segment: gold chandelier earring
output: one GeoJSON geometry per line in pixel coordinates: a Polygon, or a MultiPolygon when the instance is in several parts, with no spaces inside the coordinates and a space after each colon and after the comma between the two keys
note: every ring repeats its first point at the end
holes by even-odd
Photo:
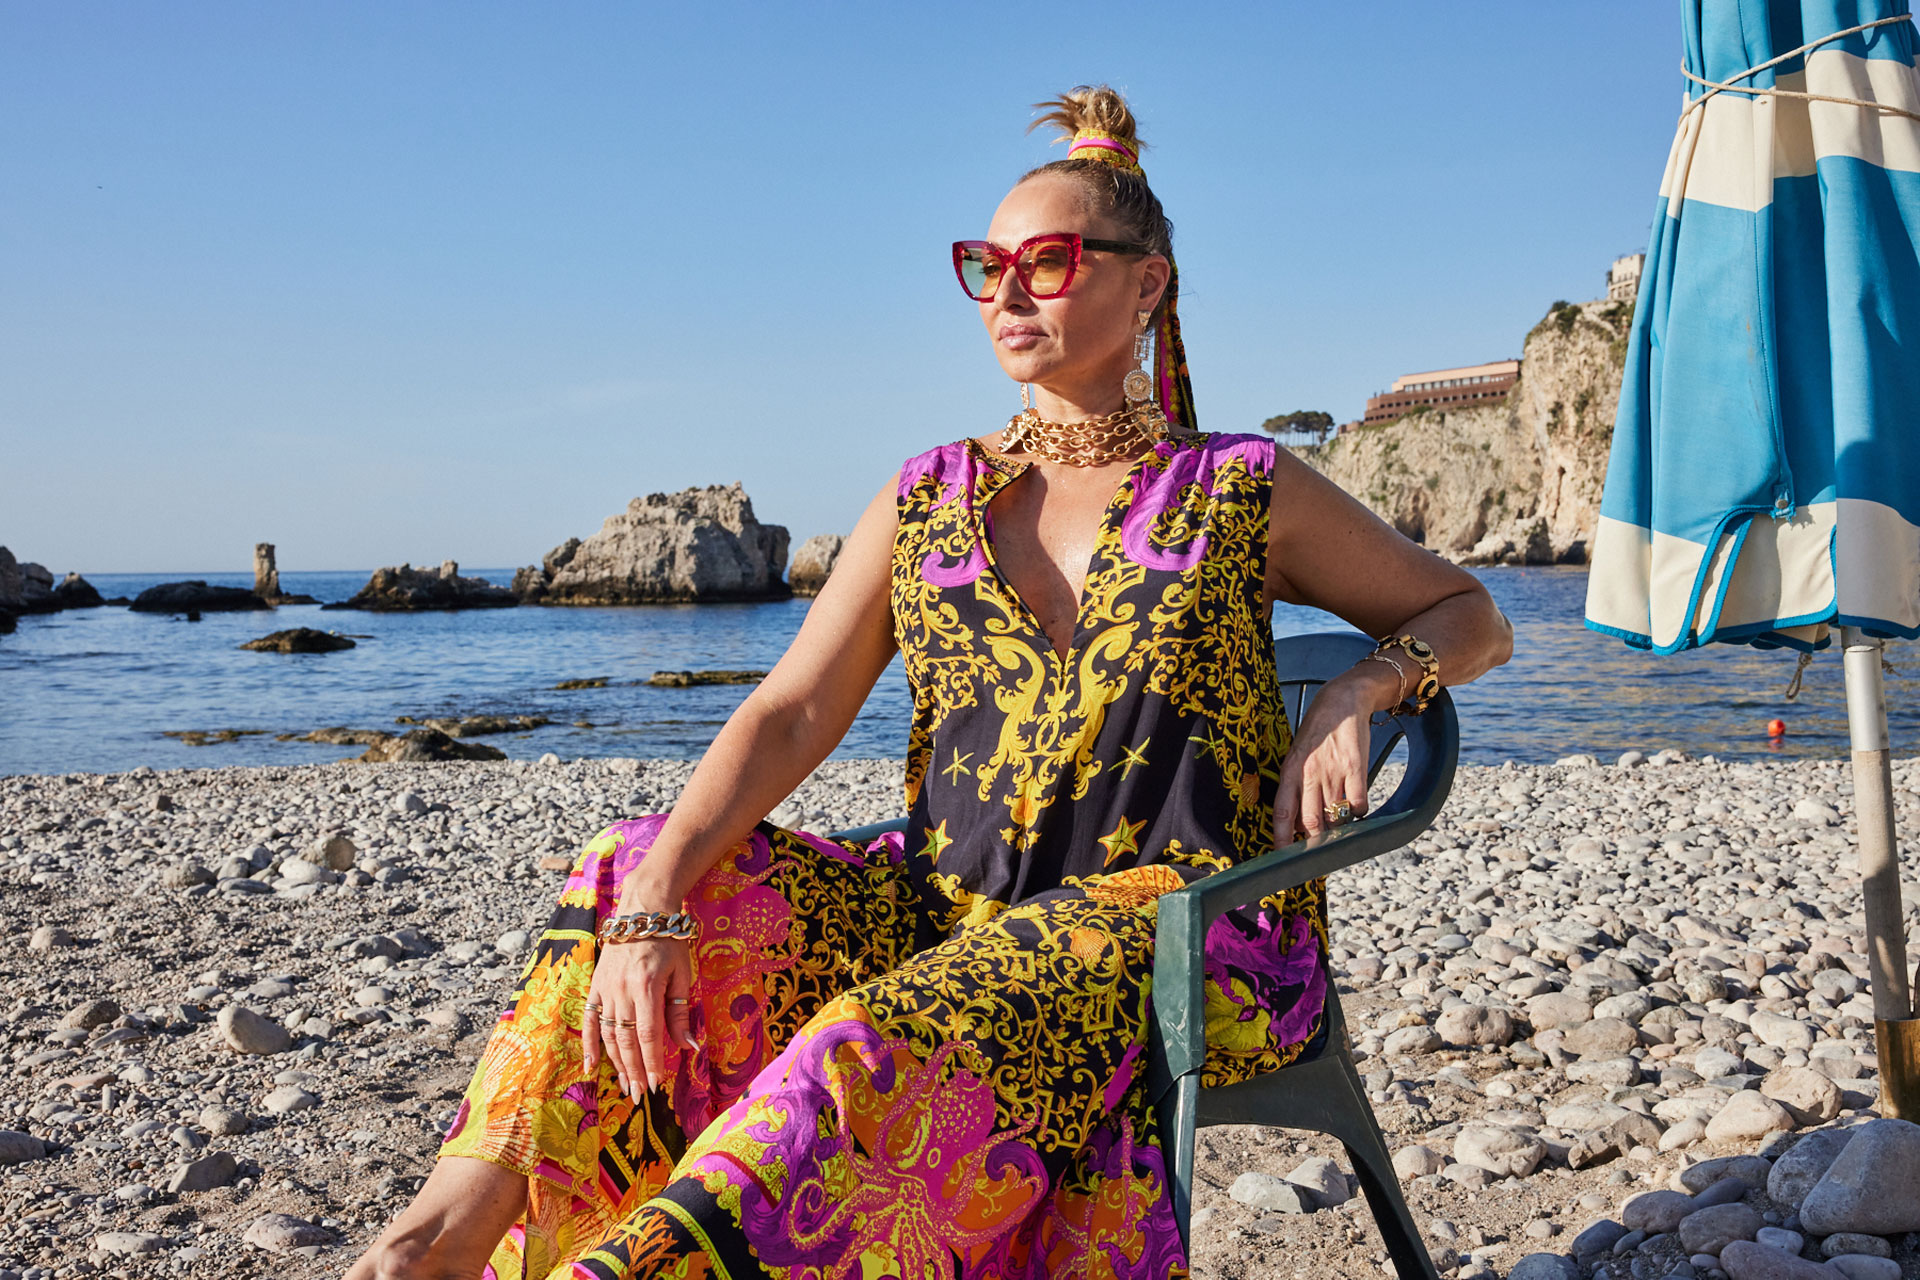
{"type": "Polygon", "coordinates": [[[1140,407],[1153,398],[1152,378],[1145,367],[1152,350],[1152,340],[1147,326],[1152,314],[1148,311],[1139,311],[1137,315],[1138,330],[1134,346],[1135,368],[1127,373],[1123,380],[1123,395],[1130,408],[1140,407]]]}

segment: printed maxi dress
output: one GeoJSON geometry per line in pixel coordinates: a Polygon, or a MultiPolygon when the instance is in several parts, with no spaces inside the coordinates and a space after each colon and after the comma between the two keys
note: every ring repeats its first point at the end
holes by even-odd
{"type": "MultiPolygon", "coordinates": [[[[698,883],[686,905],[699,920],[691,1010],[697,1051],[671,1049],[672,1085],[630,1102],[607,1067],[586,1080],[578,1035],[596,953],[594,929],[665,821],[660,815],[615,823],[585,847],[448,1131],[441,1154],[491,1160],[529,1179],[529,1206],[494,1254],[488,1276],[807,1278],[1165,1277],[1186,1275],[1144,1072],[1156,900],[1165,893],[1269,848],[1276,775],[1289,742],[1262,598],[1274,444],[1264,438],[1198,435],[1161,443],[1132,466],[1102,518],[1071,645],[1063,658],[995,566],[992,499],[1026,469],[965,439],[911,459],[901,470],[890,606],[914,705],[906,765],[907,832],[859,845],[761,823],[698,883]]],[[[1327,976],[1323,881],[1218,920],[1204,940],[1209,1084],[1272,1070],[1321,1044],[1327,976]]]]}

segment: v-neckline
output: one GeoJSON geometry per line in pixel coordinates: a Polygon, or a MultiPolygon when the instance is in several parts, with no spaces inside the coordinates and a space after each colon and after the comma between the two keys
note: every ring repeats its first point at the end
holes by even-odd
{"type": "Polygon", "coordinates": [[[1030,470],[1033,462],[1012,460],[989,451],[974,437],[967,437],[967,449],[974,459],[1004,478],[999,485],[973,504],[973,534],[1000,590],[1041,641],[1048,656],[1064,665],[1076,650],[1085,627],[1089,593],[1096,572],[1102,541],[1122,494],[1133,491],[1148,459],[1157,456],[1158,444],[1152,445],[1134,460],[1115,487],[1103,509],[1077,599],[1072,631],[1064,652],[1059,649],[1035,613],[1002,570],[989,530],[990,508],[993,499],[1030,470]]]}

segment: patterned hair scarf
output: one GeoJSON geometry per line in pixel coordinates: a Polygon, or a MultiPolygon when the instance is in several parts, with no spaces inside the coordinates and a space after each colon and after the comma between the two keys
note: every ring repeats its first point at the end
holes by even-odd
{"type": "MultiPolygon", "coordinates": [[[[1161,408],[1171,424],[1197,431],[1197,419],[1183,341],[1177,315],[1178,269],[1169,255],[1170,277],[1155,330],[1154,376],[1161,408]]],[[[1110,134],[1092,129],[1082,129],[1074,135],[1067,156],[1099,161],[1144,178],[1136,147],[1110,134]]]]}

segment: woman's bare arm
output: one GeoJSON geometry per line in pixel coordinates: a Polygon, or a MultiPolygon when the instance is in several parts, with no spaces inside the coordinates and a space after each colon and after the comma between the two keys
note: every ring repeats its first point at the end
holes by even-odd
{"type": "MultiPolygon", "coordinates": [[[[1348,494],[1284,449],[1276,449],[1265,588],[1268,599],[1325,609],[1372,636],[1411,633],[1432,646],[1443,686],[1467,683],[1511,658],[1513,629],[1478,579],[1402,536],[1348,494]]],[[[1299,828],[1314,834],[1326,825],[1325,808],[1346,799],[1356,814],[1365,813],[1366,719],[1394,705],[1419,674],[1410,658],[1394,653],[1408,675],[1405,683],[1386,662],[1364,661],[1321,688],[1296,734],[1283,772],[1275,816],[1276,842],[1285,844],[1299,828]]]]}
{"type": "Polygon", "coordinates": [[[897,524],[895,482],[890,481],[863,513],[789,649],[729,719],[702,758],[644,862],[622,884],[621,910],[676,910],[697,879],[831,753],[847,731],[895,650],[889,598],[891,553],[897,524]]]}
{"type": "MultiPolygon", "coordinates": [[[[696,881],[831,752],[848,729],[895,650],[889,596],[892,547],[897,524],[895,483],[891,482],[869,503],[786,654],[730,718],[709,748],[642,862],[621,883],[617,912],[677,912],[696,881]]],[[[582,1034],[585,1067],[590,1076],[606,1056],[629,1097],[658,1086],[667,1079],[667,1041],[694,1048],[688,1004],[692,975],[690,947],[682,940],[657,938],[608,946],[596,962],[582,1034]]]]}

